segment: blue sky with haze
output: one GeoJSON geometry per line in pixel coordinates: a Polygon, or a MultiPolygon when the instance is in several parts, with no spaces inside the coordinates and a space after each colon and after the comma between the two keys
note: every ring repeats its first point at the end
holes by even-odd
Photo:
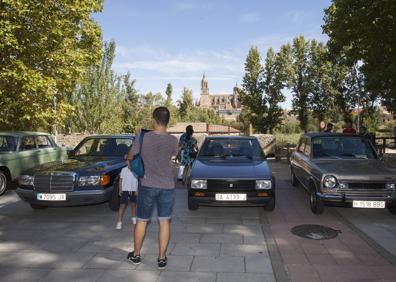
{"type": "MultiPolygon", "coordinates": [[[[306,38],[326,41],[327,37],[322,34],[321,25],[323,21],[323,9],[330,5],[330,0],[280,0],[276,1],[262,0],[216,0],[212,1],[206,0],[156,0],[139,1],[135,0],[105,0],[103,13],[93,15],[102,27],[104,41],[114,39],[117,46],[116,57],[113,67],[118,74],[125,74],[128,70],[136,81],[136,87],[141,93],[152,92],[164,92],[168,82],[172,83],[174,91],[174,101],[179,98],[183,87],[193,89],[194,98],[199,99],[200,81],[205,72],[211,93],[231,93],[235,83],[241,84],[244,73],[244,64],[249,48],[253,45],[258,46],[264,60],[266,51],[271,46],[277,51],[281,45],[300,35],[304,35],[306,38]]],[[[286,108],[290,107],[290,93],[287,93],[287,101],[282,105],[286,108]]]]}

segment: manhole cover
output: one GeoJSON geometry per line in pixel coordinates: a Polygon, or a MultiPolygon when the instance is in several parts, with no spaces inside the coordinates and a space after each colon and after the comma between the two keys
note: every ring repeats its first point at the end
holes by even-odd
{"type": "Polygon", "coordinates": [[[315,240],[325,240],[335,238],[341,231],[326,226],[306,224],[307,225],[299,225],[292,228],[291,231],[294,235],[305,238],[315,240]]]}

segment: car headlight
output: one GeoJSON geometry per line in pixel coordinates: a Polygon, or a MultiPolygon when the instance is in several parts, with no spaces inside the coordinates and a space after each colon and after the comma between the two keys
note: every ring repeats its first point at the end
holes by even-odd
{"type": "Polygon", "coordinates": [[[28,186],[33,186],[34,184],[34,176],[28,175],[21,175],[18,179],[18,181],[19,185],[28,186]]]}
{"type": "Polygon", "coordinates": [[[82,176],[79,178],[78,185],[81,186],[96,186],[100,185],[101,181],[101,177],[99,176],[82,176]]]}
{"type": "Polygon", "coordinates": [[[191,188],[194,189],[207,189],[207,180],[192,180],[191,183],[191,188]]]}
{"type": "Polygon", "coordinates": [[[272,184],[271,180],[256,180],[256,189],[265,190],[271,189],[272,188],[272,184]]]}
{"type": "Polygon", "coordinates": [[[386,183],[385,188],[388,189],[392,189],[392,190],[396,189],[396,184],[394,183],[386,183]]]}
{"type": "Polygon", "coordinates": [[[332,176],[333,175],[329,175],[324,177],[323,184],[325,188],[329,188],[331,189],[336,187],[337,185],[337,181],[336,177],[332,176]]]}

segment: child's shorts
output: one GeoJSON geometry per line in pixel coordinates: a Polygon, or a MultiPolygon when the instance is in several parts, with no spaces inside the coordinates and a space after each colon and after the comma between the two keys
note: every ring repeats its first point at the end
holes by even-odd
{"type": "Polygon", "coordinates": [[[132,191],[122,191],[122,194],[120,200],[120,204],[123,204],[128,205],[129,202],[134,203],[136,203],[136,192],[132,191]]]}

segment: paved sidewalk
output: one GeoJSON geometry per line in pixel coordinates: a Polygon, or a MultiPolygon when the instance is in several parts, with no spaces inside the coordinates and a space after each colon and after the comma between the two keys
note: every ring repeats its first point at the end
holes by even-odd
{"type": "MultiPolygon", "coordinates": [[[[300,187],[291,187],[288,165],[284,162],[272,162],[270,165],[277,178],[277,206],[275,211],[267,215],[270,226],[285,267],[291,280],[298,281],[396,281],[396,266],[392,264],[382,256],[381,251],[370,246],[349,224],[345,224],[335,213],[339,211],[345,214],[370,211],[361,211],[332,207],[326,207],[323,215],[315,215],[311,213],[309,205],[309,195],[300,187]],[[290,232],[291,227],[302,224],[315,224],[324,225],[341,231],[337,238],[327,240],[313,240],[297,237],[290,232]]],[[[373,218],[361,218],[365,226],[371,229],[374,233],[380,229],[375,229],[377,219],[373,218]]],[[[392,241],[388,238],[388,245],[395,248],[396,240],[392,241]]],[[[372,211],[375,216],[379,212],[372,211]]],[[[386,222],[390,224],[391,220],[386,222]]]]}
{"type": "Polygon", "coordinates": [[[43,210],[32,210],[27,204],[20,201],[12,190],[0,199],[0,281],[7,281],[173,281],[263,281],[275,281],[274,275],[260,223],[258,208],[201,207],[196,211],[187,211],[187,195],[185,189],[177,189],[176,196],[175,214],[172,224],[172,237],[168,251],[168,265],[166,270],[158,271],[156,266],[157,250],[157,221],[150,224],[142,252],[143,263],[137,267],[126,262],[126,253],[132,250],[132,224],[126,216],[123,231],[114,230],[116,214],[108,209],[107,204],[85,207],[61,208],[51,208],[43,210]]]}

